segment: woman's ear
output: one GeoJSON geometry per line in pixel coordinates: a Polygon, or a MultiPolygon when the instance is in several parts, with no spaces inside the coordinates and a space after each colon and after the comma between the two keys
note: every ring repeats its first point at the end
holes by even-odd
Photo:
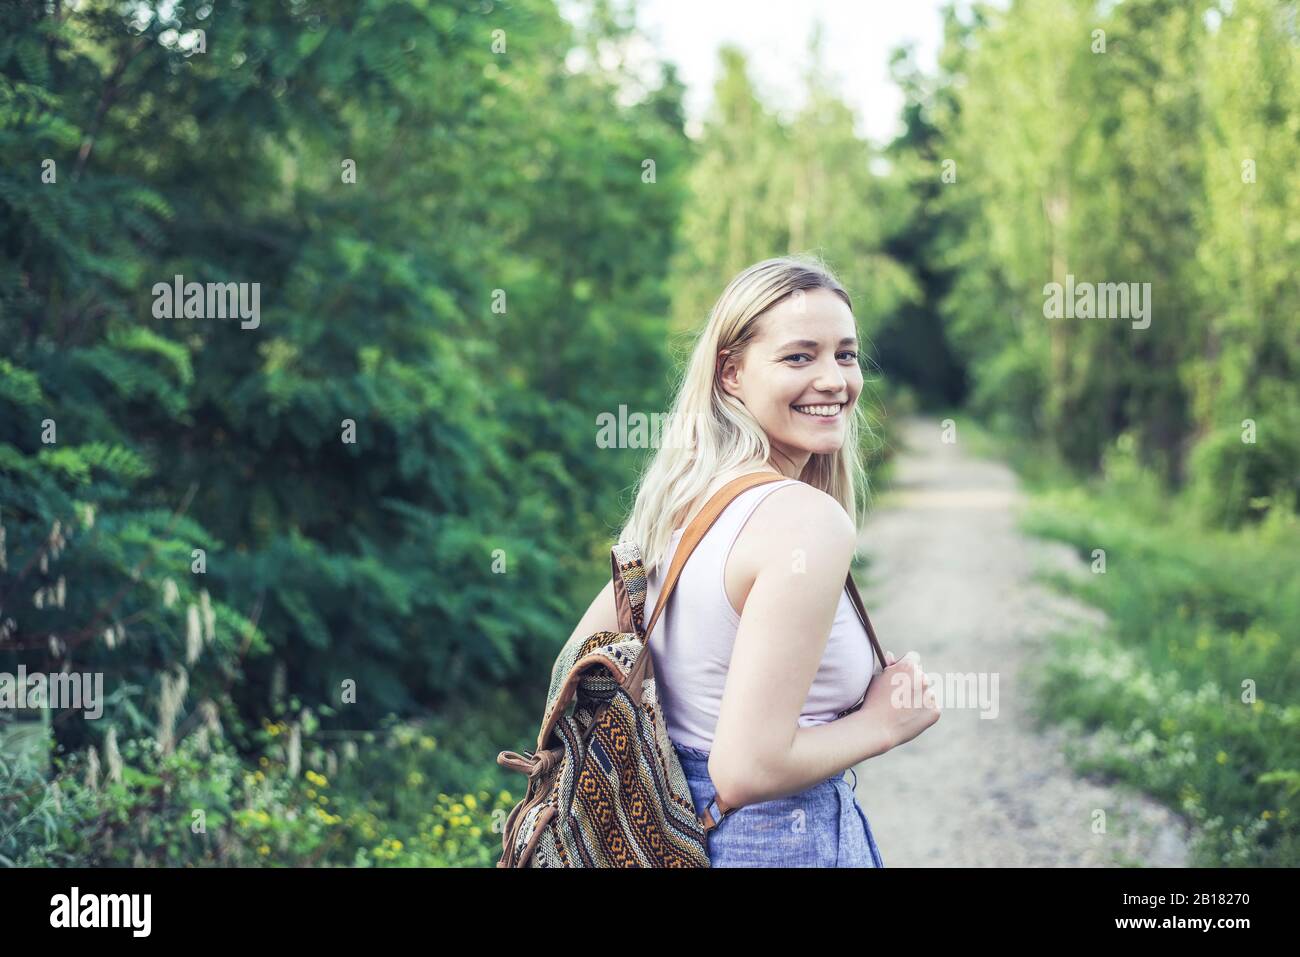
{"type": "Polygon", "coordinates": [[[718,363],[720,367],[719,376],[719,382],[726,393],[739,400],[739,363],[730,350],[722,350],[719,354],[718,363]]]}

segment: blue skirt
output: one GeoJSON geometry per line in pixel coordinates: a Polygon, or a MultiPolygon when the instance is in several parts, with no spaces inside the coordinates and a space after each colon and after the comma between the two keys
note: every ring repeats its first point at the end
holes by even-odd
{"type": "MultiPolygon", "coordinates": [[[[862,808],[858,803],[853,788],[841,775],[823,781],[799,793],[735,809],[708,833],[708,851],[712,867],[884,867],[883,861],[862,808]]],[[[708,770],[708,752],[673,742],[687,780],[697,812],[702,814],[715,793],[708,770]]]]}

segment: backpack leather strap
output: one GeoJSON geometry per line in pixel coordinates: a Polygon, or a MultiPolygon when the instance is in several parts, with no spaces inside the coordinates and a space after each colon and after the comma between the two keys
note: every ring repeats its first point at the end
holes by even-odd
{"type": "MultiPolygon", "coordinates": [[[[874,652],[881,664],[882,672],[887,665],[885,655],[878,640],[862,599],[850,571],[847,578],[846,587],[855,610],[863,625],[874,652]]],[[[837,719],[858,710],[865,703],[866,691],[855,705],[838,713],[837,719]]]]}
{"type": "Polygon", "coordinates": [[[757,472],[738,477],[725,485],[709,499],[704,508],[689,524],[675,552],[644,635],[644,641],[648,644],[655,625],[668,600],[689,557],[708,531],[728,505],[738,496],[749,489],[761,485],[785,480],[785,476],[776,472],[757,472]]]}
{"type": "Polygon", "coordinates": [[[634,701],[640,701],[642,685],[653,672],[648,646],[653,629],[671,594],[690,555],[726,507],[740,494],[752,487],[786,479],[784,475],[772,470],[743,475],[727,483],[710,498],[702,510],[688,525],[678,545],[657,599],[654,610],[645,629],[641,634],[643,645],[632,668],[624,678],[622,686],[631,696],[634,701]]]}

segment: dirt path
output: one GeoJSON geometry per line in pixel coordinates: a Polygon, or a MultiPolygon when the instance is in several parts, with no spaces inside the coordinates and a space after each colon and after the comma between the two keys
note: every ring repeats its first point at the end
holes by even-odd
{"type": "Polygon", "coordinates": [[[939,420],[916,419],[905,422],[893,488],[879,498],[860,545],[871,561],[863,592],[883,647],[897,655],[916,649],[924,670],[948,675],[987,672],[990,693],[997,673],[997,717],[983,718],[977,700],[958,707],[948,699],[938,723],[904,746],[859,765],[857,793],[888,866],[1187,866],[1185,829],[1176,815],[1130,790],[1081,778],[1070,771],[1061,753],[1066,734],[1057,729],[1034,730],[1024,675],[1030,656],[1044,649],[1045,636],[1069,620],[1101,623],[1100,614],[1031,580],[1037,567],[1087,568],[1069,548],[1029,538],[1015,528],[1015,510],[1023,500],[1015,475],[1004,465],[975,458],[964,449],[958,423],[955,444],[944,444],[939,420]],[[1105,833],[1093,833],[1098,810],[1104,811],[1105,833]]]}

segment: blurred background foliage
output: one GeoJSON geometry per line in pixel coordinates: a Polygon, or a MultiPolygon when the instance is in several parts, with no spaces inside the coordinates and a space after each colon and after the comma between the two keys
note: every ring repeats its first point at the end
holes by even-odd
{"type": "MultiPolygon", "coordinates": [[[[819,252],[846,282],[865,339],[876,439],[864,452],[877,472],[888,465],[888,412],[949,409],[982,420],[1030,474],[1054,462],[1036,531],[1087,545],[1097,521],[1141,551],[1164,587],[1110,600],[1120,649],[1147,649],[1195,690],[1225,628],[1296,692],[1295,512],[1300,502],[1300,202],[1300,47],[1295,4],[1253,0],[1028,0],[947,10],[939,69],[926,73],[904,47],[892,64],[905,98],[902,134],[883,146],[862,140],[819,63],[819,31],[807,41],[807,105],[787,119],[762,103],[743,52],[723,47],[711,112],[699,137],[685,135],[682,86],[669,62],[650,85],[616,54],[636,37],[630,8],[589,0],[572,23],[548,0],[473,3],[412,0],[5,3],[0,24],[0,671],[103,671],[108,695],[103,720],[57,711],[37,761],[0,756],[0,864],[492,864],[520,783],[495,767],[495,754],[533,736],[553,655],[608,574],[608,549],[629,501],[644,450],[595,448],[597,414],[666,409],[675,370],[725,281],[750,262],[785,252],[819,252]],[[180,274],[188,281],[260,282],[261,324],[152,318],[152,286],[180,274]],[[1076,279],[1152,283],[1152,324],[1043,318],[1043,285],[1076,279]],[[1274,583],[1259,591],[1215,586],[1228,570],[1274,583]],[[1206,592],[1230,612],[1176,611],[1206,592]],[[1182,562],[1209,542],[1232,562],[1182,562]],[[1167,509],[1159,535],[1148,500],[1167,509]]],[[[1230,733],[1261,748],[1232,751],[1238,787],[1198,789],[1207,861],[1296,864],[1294,713],[1230,733]]],[[[1085,682],[1063,657],[1057,681],[1090,689],[1059,705],[1091,723],[1133,724],[1100,706],[1115,690],[1085,682]]],[[[1194,727],[1218,762],[1213,694],[1194,727]]],[[[1188,730],[1138,715],[1172,741],[1188,730]]],[[[1175,801],[1177,788],[1154,778],[1138,782],[1175,801]]]]}

